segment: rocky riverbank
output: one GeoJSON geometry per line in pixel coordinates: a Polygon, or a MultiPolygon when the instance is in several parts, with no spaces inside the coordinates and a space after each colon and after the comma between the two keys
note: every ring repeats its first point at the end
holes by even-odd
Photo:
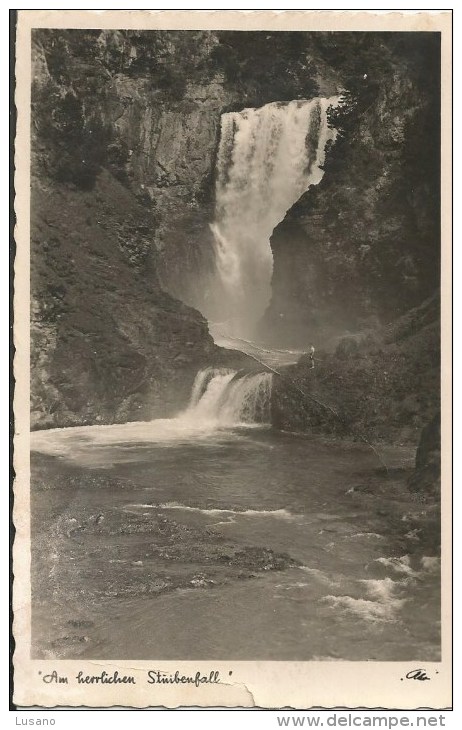
{"type": "Polygon", "coordinates": [[[323,434],[362,441],[371,445],[383,443],[408,444],[416,447],[420,443],[416,475],[411,483],[418,492],[421,483],[428,492],[439,488],[439,415],[440,369],[439,298],[436,293],[422,305],[412,310],[392,324],[379,330],[353,334],[331,343],[331,349],[315,352],[314,369],[309,355],[303,356],[296,365],[281,369],[282,378],[275,376],[273,390],[273,424],[283,430],[323,434]]]}

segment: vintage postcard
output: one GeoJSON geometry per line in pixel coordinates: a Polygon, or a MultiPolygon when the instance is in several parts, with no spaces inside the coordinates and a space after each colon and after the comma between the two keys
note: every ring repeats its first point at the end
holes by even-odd
{"type": "Polygon", "coordinates": [[[14,701],[18,706],[73,707],[447,708],[451,706],[451,12],[215,11],[20,11],[17,28],[16,99],[15,417],[14,558],[14,701]]]}

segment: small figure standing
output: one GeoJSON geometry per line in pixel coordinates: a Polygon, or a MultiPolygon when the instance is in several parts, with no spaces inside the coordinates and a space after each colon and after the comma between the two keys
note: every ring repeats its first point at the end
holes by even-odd
{"type": "Polygon", "coordinates": [[[313,345],[312,345],[310,349],[310,357],[309,355],[310,362],[310,366],[312,370],[315,366],[315,362],[314,357],[315,349],[313,345]]]}

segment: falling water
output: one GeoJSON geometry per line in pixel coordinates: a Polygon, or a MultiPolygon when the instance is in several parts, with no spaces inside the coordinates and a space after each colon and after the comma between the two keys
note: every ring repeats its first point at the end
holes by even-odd
{"type": "MultiPolygon", "coordinates": [[[[97,465],[106,459],[107,448],[130,444],[156,444],[164,446],[208,439],[230,433],[234,428],[271,425],[271,396],[272,374],[266,372],[246,373],[224,368],[209,368],[198,372],[192,389],[190,401],[186,409],[173,418],[120,424],[83,426],[36,431],[31,433],[31,449],[35,451],[75,460],[84,459],[90,465],[97,465]]],[[[123,447],[118,453],[112,452],[112,458],[122,462],[131,459],[130,451],[123,447]]]]}
{"type": "Polygon", "coordinates": [[[181,417],[194,420],[199,423],[211,423],[219,427],[227,427],[254,424],[270,424],[270,407],[272,375],[265,372],[246,374],[242,374],[226,368],[209,368],[198,373],[193,387],[191,399],[188,409],[181,417]]]}
{"type": "Polygon", "coordinates": [[[216,264],[216,276],[212,319],[221,321],[217,329],[233,335],[252,336],[255,323],[261,318],[270,300],[272,268],[271,234],[286,212],[310,186],[319,183],[323,175],[326,144],[335,137],[335,131],[328,126],[327,109],[339,101],[336,97],[294,101],[286,103],[274,102],[257,109],[247,109],[222,115],[221,134],[217,163],[216,202],[215,222],[210,226],[213,232],[216,264]]]}

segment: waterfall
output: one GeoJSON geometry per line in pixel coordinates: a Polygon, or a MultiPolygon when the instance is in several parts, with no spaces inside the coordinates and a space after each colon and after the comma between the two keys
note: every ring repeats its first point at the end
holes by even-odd
{"type": "Polygon", "coordinates": [[[216,267],[212,308],[209,318],[221,322],[214,328],[231,335],[252,336],[254,327],[263,314],[270,301],[272,269],[271,234],[288,210],[310,186],[319,183],[323,175],[326,144],[335,137],[335,130],[328,127],[327,108],[339,102],[337,97],[293,101],[286,103],[274,102],[261,107],[223,114],[221,120],[221,133],[217,160],[216,201],[215,222],[210,226],[213,233],[216,267]]]}
{"type": "Polygon", "coordinates": [[[199,424],[213,424],[219,427],[227,427],[254,424],[270,424],[270,409],[272,377],[271,373],[261,373],[242,374],[226,368],[208,368],[198,373],[193,386],[191,398],[188,408],[179,418],[186,420],[192,420],[199,424]]]}
{"type": "MultiPolygon", "coordinates": [[[[35,431],[31,435],[31,450],[72,460],[87,459],[92,468],[99,463],[105,464],[107,459],[107,448],[112,445],[133,444],[137,447],[144,443],[153,444],[172,445],[221,436],[232,428],[271,425],[271,397],[272,373],[244,373],[225,368],[208,368],[197,373],[188,407],[175,417],[144,422],[131,422],[119,424],[82,426],[35,431]]],[[[131,460],[131,449],[119,448],[111,455],[119,461],[131,460]]]]}

